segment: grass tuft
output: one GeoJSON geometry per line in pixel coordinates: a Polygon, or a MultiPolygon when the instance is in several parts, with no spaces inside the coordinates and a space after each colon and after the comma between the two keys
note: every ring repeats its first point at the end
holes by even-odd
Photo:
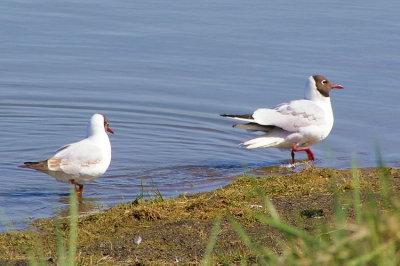
{"type": "Polygon", "coordinates": [[[214,226],[212,227],[209,239],[205,251],[202,262],[201,264],[205,266],[212,265],[214,265],[212,258],[212,252],[216,243],[217,237],[221,227],[221,219],[222,218],[218,217],[215,222],[214,226]]]}
{"type": "MultiPolygon", "coordinates": [[[[78,202],[76,190],[71,188],[69,204],[70,203],[69,229],[68,244],[68,248],[65,247],[64,240],[63,232],[61,229],[61,223],[60,218],[56,218],[55,227],[56,247],[57,261],[57,265],[62,266],[72,266],[76,265],[76,255],[78,239],[78,202]]],[[[28,259],[29,265],[36,266],[49,265],[49,261],[54,260],[51,258],[46,260],[41,244],[37,242],[33,245],[34,249],[31,250],[28,259]]]]}
{"type": "Polygon", "coordinates": [[[380,184],[380,192],[378,196],[369,189],[362,190],[359,171],[356,162],[352,161],[351,179],[352,197],[348,200],[348,192],[340,189],[338,178],[333,174],[332,178],[333,186],[333,205],[334,213],[332,219],[323,223],[313,232],[309,232],[288,223],[283,220],[270,200],[262,195],[268,214],[260,213],[253,214],[263,225],[274,228],[283,233],[282,244],[282,252],[274,255],[267,246],[259,247],[234,218],[230,220],[231,225],[250,252],[256,254],[259,264],[280,265],[398,265],[400,258],[400,222],[399,197],[394,192],[392,179],[387,168],[383,167],[383,159],[378,154],[378,172],[380,184]]]}
{"type": "Polygon", "coordinates": [[[358,169],[354,159],[351,170],[309,167],[296,172],[274,168],[258,168],[251,176],[245,175],[238,176],[235,182],[210,192],[183,195],[179,197],[164,199],[159,192],[149,192],[144,185],[136,201],[121,204],[101,212],[77,217],[75,194],[70,197],[69,218],[41,219],[34,221],[31,230],[17,231],[0,234],[0,266],[5,262],[26,263],[33,265],[155,265],[197,265],[202,263],[209,265],[399,265],[400,243],[400,207],[398,194],[400,190],[400,170],[383,167],[383,158],[378,158],[382,163],[381,167],[358,169]],[[139,246],[135,241],[137,235],[143,238],[139,246]]]}

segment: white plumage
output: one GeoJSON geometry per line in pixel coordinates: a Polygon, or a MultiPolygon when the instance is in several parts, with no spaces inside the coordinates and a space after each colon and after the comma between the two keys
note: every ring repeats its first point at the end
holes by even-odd
{"type": "Polygon", "coordinates": [[[242,144],[248,149],[261,148],[283,148],[292,149],[292,160],[294,163],[294,152],[301,151],[306,151],[308,155],[308,160],[315,160],[313,154],[309,148],[297,148],[315,145],[328,136],[333,126],[334,119],[329,94],[332,88],[342,89],[341,85],[330,83],[324,76],[318,75],[308,77],[305,89],[305,98],[300,100],[294,100],[287,103],[283,103],[271,109],[265,108],[258,109],[251,115],[222,115],[222,116],[249,122],[248,124],[243,124],[235,125],[236,128],[242,128],[253,131],[262,131],[264,134],[249,140],[242,144]]]}
{"type": "Polygon", "coordinates": [[[78,183],[92,181],[105,173],[109,166],[111,161],[111,145],[106,131],[113,133],[109,126],[107,119],[102,114],[94,114],[89,122],[88,129],[87,138],[77,142],[61,147],[54,156],[46,160],[38,162],[27,162],[19,167],[30,168],[44,172],[54,177],[60,181],[74,184],[78,192],[82,193],[84,186],[78,183]]]}

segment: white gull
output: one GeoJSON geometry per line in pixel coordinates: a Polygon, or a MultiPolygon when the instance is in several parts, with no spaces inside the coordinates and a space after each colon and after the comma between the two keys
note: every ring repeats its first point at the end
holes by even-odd
{"type": "Polygon", "coordinates": [[[246,121],[249,123],[235,125],[232,127],[246,129],[252,131],[260,131],[264,133],[259,136],[242,143],[247,149],[262,148],[276,148],[291,149],[292,164],[294,162],[295,152],[302,151],[307,152],[308,160],[314,160],[314,155],[309,147],[318,143],[328,136],[333,126],[334,118],[331,105],[330,94],[332,88],[343,89],[342,85],[332,83],[325,77],[321,75],[315,75],[308,78],[305,89],[305,95],[304,99],[296,100],[281,104],[272,109],[264,108],[257,109],[253,114],[245,115],[228,115],[224,114],[220,116],[246,121]]]}
{"type": "Polygon", "coordinates": [[[75,185],[76,190],[79,194],[83,192],[83,186],[80,182],[87,182],[95,179],[103,175],[109,167],[111,160],[111,146],[107,132],[114,133],[109,126],[108,120],[101,114],[95,114],[91,117],[88,128],[87,138],[77,142],[61,147],[54,156],[46,160],[37,162],[26,162],[19,167],[26,168],[31,168],[46,173],[60,181],[75,185]]]}

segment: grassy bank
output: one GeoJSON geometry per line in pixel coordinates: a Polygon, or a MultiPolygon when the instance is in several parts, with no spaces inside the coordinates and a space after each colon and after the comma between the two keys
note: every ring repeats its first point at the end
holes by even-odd
{"type": "MultiPolygon", "coordinates": [[[[156,198],[144,201],[137,201],[119,205],[100,213],[79,218],[75,262],[80,265],[111,265],[218,264],[237,264],[314,265],[322,263],[333,265],[351,262],[355,265],[365,265],[382,256],[390,258],[399,254],[400,232],[400,212],[397,207],[400,181],[400,170],[384,168],[370,168],[357,171],[310,167],[300,172],[289,174],[285,171],[269,177],[271,169],[259,169],[248,176],[238,176],[236,181],[229,185],[211,192],[186,195],[171,199],[156,198]]],[[[42,219],[35,222],[31,231],[0,234],[0,264],[9,263],[22,265],[26,262],[58,263],[71,249],[60,249],[61,243],[67,248],[70,242],[71,220],[42,219]]]]}

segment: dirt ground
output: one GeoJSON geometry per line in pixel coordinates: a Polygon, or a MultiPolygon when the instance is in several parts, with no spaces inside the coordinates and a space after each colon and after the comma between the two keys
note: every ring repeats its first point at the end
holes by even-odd
{"type": "MultiPolygon", "coordinates": [[[[350,170],[342,170],[323,168],[308,167],[298,173],[282,168],[270,168],[258,169],[246,175],[238,176],[236,181],[222,188],[210,192],[186,195],[170,199],[156,198],[125,203],[96,214],[80,217],[79,223],[77,262],[81,265],[199,265],[210,237],[210,232],[217,218],[221,218],[221,227],[218,233],[216,245],[213,251],[213,257],[217,264],[228,265],[238,263],[245,258],[251,264],[255,258],[232,228],[231,218],[239,222],[255,243],[262,243],[278,254],[281,250],[282,234],[277,230],[262,224],[253,215],[257,213],[268,213],[263,204],[263,195],[271,199],[282,219],[299,228],[312,232],[323,222],[331,220],[333,212],[333,193],[338,190],[345,196],[341,199],[346,201],[346,193],[350,196],[353,186],[350,170]]],[[[28,230],[0,234],[0,265],[26,265],[29,258],[40,257],[50,265],[55,265],[57,261],[55,223],[55,219],[39,219],[28,230]]],[[[362,190],[379,191],[380,181],[379,169],[373,168],[359,169],[362,190]]],[[[384,169],[385,173],[390,177],[391,185],[398,191],[400,187],[400,169],[384,169]]],[[[65,241],[69,233],[68,219],[58,223],[65,241]]]]}

